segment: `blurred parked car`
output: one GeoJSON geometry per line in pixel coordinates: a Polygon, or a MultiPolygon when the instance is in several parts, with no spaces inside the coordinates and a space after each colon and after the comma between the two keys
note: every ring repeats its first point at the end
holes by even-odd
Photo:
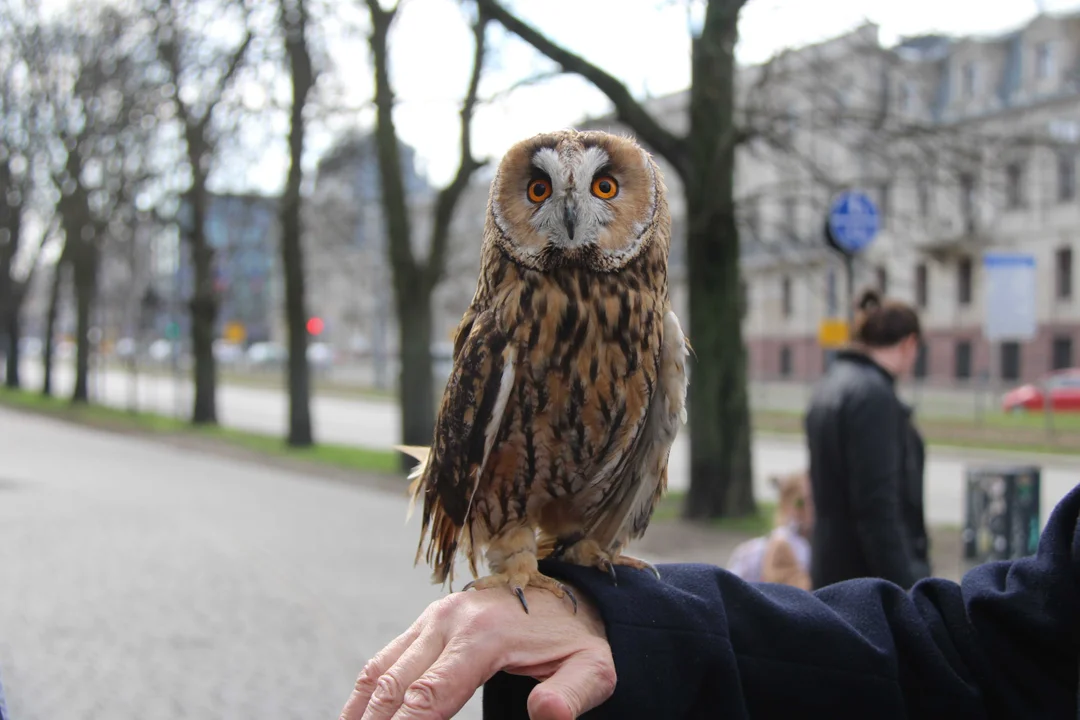
{"type": "Polygon", "coordinates": [[[213,342],[213,351],[216,361],[222,365],[234,365],[242,361],[245,355],[243,346],[220,339],[213,342]]]}
{"type": "Polygon", "coordinates": [[[328,369],[333,365],[334,359],[334,351],[328,344],[319,342],[309,343],[307,350],[307,359],[310,367],[315,370],[319,371],[328,369]]]}
{"type": "Polygon", "coordinates": [[[41,357],[43,350],[43,344],[40,338],[34,337],[25,337],[20,340],[19,347],[19,351],[22,358],[27,359],[36,359],[41,357]]]}
{"type": "Polygon", "coordinates": [[[117,341],[114,347],[114,354],[120,359],[125,360],[129,360],[134,357],[138,349],[136,341],[133,338],[125,337],[117,341]]]}
{"type": "Polygon", "coordinates": [[[285,363],[287,358],[287,352],[285,348],[274,343],[268,342],[256,342],[249,347],[247,353],[247,360],[250,365],[255,368],[266,368],[277,367],[285,363]]]}
{"type": "Polygon", "coordinates": [[[1003,398],[1002,407],[1007,412],[1043,411],[1046,405],[1044,390],[1049,392],[1050,408],[1055,412],[1067,411],[1080,412],[1080,368],[1070,368],[1049,374],[1036,383],[1025,384],[1007,393],[1003,398]]]}

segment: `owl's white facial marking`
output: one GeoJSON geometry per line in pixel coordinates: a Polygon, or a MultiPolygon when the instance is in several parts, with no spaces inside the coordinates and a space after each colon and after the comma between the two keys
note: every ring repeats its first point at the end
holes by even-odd
{"type": "Polygon", "coordinates": [[[608,154],[599,147],[582,148],[574,144],[565,144],[557,151],[552,148],[542,148],[533,155],[532,167],[537,174],[551,183],[553,193],[545,200],[536,204],[529,224],[550,243],[560,248],[573,249],[597,243],[600,233],[614,218],[613,202],[617,197],[606,200],[596,197],[592,191],[593,179],[604,170],[609,162],[608,154]]]}

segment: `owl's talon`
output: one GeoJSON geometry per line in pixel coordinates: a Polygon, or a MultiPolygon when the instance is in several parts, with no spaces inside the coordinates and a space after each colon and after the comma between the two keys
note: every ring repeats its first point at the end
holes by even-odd
{"type": "Polygon", "coordinates": [[[513,590],[527,614],[529,613],[529,609],[525,597],[523,588],[519,586],[513,588],[513,590]]]}
{"type": "Polygon", "coordinates": [[[559,584],[564,593],[568,596],[572,603],[573,607],[574,614],[576,615],[578,611],[578,601],[575,595],[572,590],[566,586],[559,584]]]}
{"type": "Polygon", "coordinates": [[[602,558],[598,561],[599,569],[608,573],[613,585],[618,586],[618,579],[614,564],[606,558],[602,558]]]}
{"type": "Polygon", "coordinates": [[[473,588],[477,581],[477,580],[474,579],[465,585],[460,592],[466,592],[471,589],[473,588]]]}

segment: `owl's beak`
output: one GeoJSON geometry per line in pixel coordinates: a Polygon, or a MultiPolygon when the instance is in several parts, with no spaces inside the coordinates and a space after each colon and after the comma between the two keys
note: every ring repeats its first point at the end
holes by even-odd
{"type": "Polygon", "coordinates": [[[569,240],[573,240],[574,236],[576,219],[576,206],[568,202],[564,207],[564,222],[569,240]]]}

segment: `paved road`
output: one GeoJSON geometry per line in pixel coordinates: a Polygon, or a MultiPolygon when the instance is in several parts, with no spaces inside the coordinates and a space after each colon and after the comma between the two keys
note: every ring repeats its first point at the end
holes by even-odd
{"type": "MultiPolygon", "coordinates": [[[[970,464],[1033,463],[1043,467],[1042,517],[1044,522],[1055,504],[1080,480],[1080,458],[985,451],[949,451],[931,449],[926,476],[927,517],[930,522],[960,525],[963,519],[963,480],[965,467],[970,464]]],[[[315,432],[321,441],[384,448],[399,442],[400,413],[394,402],[325,397],[317,397],[313,403],[315,432]]],[[[287,400],[283,391],[224,385],[219,391],[219,416],[223,424],[260,432],[283,434],[287,419],[287,400]]],[[[763,499],[770,499],[775,495],[766,479],[770,476],[806,467],[807,457],[802,441],[797,438],[758,436],[753,445],[756,493],[763,499]]],[[[190,411],[191,388],[186,379],[178,384],[167,378],[142,376],[139,383],[138,400],[139,408],[187,417],[190,411]]],[[[132,396],[130,378],[119,371],[98,372],[96,389],[102,402],[127,407],[132,396]]],[[[684,432],[672,450],[670,481],[672,489],[686,489],[688,482],[688,444],[684,432]]],[[[57,380],[58,392],[67,392],[72,380],[71,370],[61,367],[57,380]]],[[[32,386],[40,382],[38,366],[28,365],[25,371],[26,381],[32,386]]]]}
{"type": "MultiPolygon", "coordinates": [[[[154,720],[158,719],[305,720],[336,717],[364,660],[409,624],[440,591],[429,584],[426,571],[411,567],[418,526],[404,524],[405,500],[381,492],[189,452],[154,442],[98,432],[0,409],[0,663],[12,719],[154,720]]],[[[479,718],[478,698],[458,717],[479,718]]]]}

